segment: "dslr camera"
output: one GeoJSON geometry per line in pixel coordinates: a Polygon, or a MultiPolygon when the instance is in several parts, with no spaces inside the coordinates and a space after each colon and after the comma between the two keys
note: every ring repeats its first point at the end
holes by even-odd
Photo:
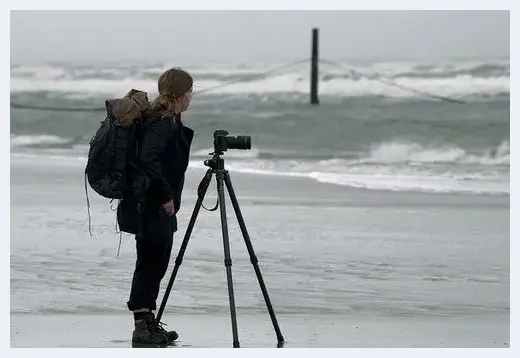
{"type": "Polygon", "coordinates": [[[249,150],[251,149],[251,136],[240,135],[238,136],[230,136],[228,131],[223,130],[216,130],[213,135],[214,137],[214,149],[216,153],[222,153],[228,149],[249,150]]]}

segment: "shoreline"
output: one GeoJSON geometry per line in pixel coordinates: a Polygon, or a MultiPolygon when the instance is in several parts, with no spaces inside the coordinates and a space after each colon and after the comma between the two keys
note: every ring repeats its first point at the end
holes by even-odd
{"type": "MultiPolygon", "coordinates": [[[[333,206],[355,206],[359,205],[370,206],[376,205],[431,206],[470,206],[481,205],[501,208],[510,206],[510,194],[501,194],[458,192],[433,192],[417,190],[398,190],[363,188],[319,181],[309,177],[299,176],[273,175],[262,173],[256,173],[234,172],[230,170],[231,181],[238,198],[250,198],[258,204],[271,204],[276,205],[282,198],[294,200],[295,205],[312,205],[316,203],[320,206],[328,205],[333,206]]],[[[83,185],[83,178],[84,160],[67,157],[65,162],[55,159],[49,159],[39,162],[23,157],[16,157],[14,161],[11,155],[10,165],[11,177],[14,171],[46,173],[50,175],[64,175],[78,178],[78,184],[83,185]]],[[[183,197],[195,200],[197,187],[208,169],[190,166],[186,172],[185,189],[183,197]]],[[[216,195],[214,176],[206,196],[216,195]]],[[[282,201],[287,204],[287,199],[282,201]]]]}

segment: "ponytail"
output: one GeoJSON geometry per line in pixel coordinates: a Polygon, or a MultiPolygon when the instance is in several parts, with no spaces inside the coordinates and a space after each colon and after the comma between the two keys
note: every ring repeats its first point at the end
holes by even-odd
{"type": "Polygon", "coordinates": [[[156,112],[162,115],[162,117],[166,117],[169,116],[174,115],[175,98],[173,98],[167,94],[159,94],[159,95],[151,104],[152,109],[156,112]]]}

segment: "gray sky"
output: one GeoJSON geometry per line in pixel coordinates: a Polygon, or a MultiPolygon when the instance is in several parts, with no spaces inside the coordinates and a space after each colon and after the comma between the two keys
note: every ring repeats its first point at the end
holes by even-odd
{"type": "Polygon", "coordinates": [[[310,31],[313,26],[320,27],[320,56],[331,60],[360,58],[382,60],[407,58],[427,60],[458,57],[481,58],[509,58],[509,11],[275,11],[38,11],[11,11],[11,62],[34,63],[48,61],[124,61],[128,60],[173,61],[180,65],[214,62],[290,61],[310,57],[310,31]]]}

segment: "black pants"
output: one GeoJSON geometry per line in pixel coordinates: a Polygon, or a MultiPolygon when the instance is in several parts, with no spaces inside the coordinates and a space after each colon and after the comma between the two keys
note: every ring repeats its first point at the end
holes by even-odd
{"type": "Polygon", "coordinates": [[[161,281],[165,275],[169,264],[173,243],[173,235],[177,228],[176,216],[170,216],[161,208],[157,211],[146,214],[143,219],[143,233],[142,237],[136,235],[136,245],[137,257],[131,289],[129,301],[127,302],[128,308],[132,311],[136,309],[147,308],[153,310],[157,308],[156,302],[158,297],[161,281]]]}

